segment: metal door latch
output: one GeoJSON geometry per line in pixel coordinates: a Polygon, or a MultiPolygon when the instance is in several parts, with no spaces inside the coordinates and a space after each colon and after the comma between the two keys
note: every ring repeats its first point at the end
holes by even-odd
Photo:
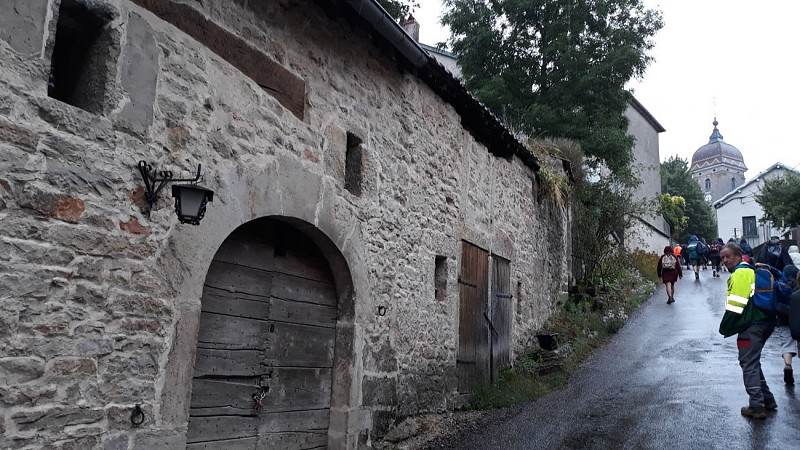
{"type": "Polygon", "coordinates": [[[254,402],[254,408],[259,412],[261,412],[263,408],[263,402],[269,390],[269,387],[262,387],[258,392],[254,393],[252,397],[254,402]]]}

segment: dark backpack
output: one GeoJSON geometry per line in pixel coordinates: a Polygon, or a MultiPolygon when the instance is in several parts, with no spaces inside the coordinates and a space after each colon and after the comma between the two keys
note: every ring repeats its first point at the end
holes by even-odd
{"type": "Polygon", "coordinates": [[[788,318],[791,292],[791,289],[784,279],[781,271],[767,264],[760,263],[756,263],[754,268],[755,276],[755,290],[753,296],[753,300],[756,306],[763,312],[773,317],[777,314],[784,314],[788,318]]]}
{"type": "Polygon", "coordinates": [[[698,258],[699,250],[699,242],[693,242],[688,245],[687,249],[689,253],[689,258],[692,259],[696,259],[698,258]]]}
{"type": "Polygon", "coordinates": [[[796,340],[800,340],[800,290],[793,292],[791,299],[791,303],[789,317],[788,321],[792,337],[796,340]]]}

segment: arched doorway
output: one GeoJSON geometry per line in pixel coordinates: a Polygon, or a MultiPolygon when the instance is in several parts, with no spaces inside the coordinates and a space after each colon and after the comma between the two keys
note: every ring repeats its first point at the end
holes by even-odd
{"type": "Polygon", "coordinates": [[[290,223],[270,218],[263,218],[242,225],[226,239],[215,255],[205,280],[194,370],[186,448],[243,449],[265,448],[302,449],[326,447],[328,438],[338,305],[336,284],[328,262],[314,241],[290,223]],[[263,396],[259,409],[254,399],[263,396]]]}

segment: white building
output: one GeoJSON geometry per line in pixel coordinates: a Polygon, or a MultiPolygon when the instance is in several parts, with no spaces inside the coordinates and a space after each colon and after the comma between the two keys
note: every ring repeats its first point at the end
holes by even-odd
{"type": "Polygon", "coordinates": [[[764,180],[783,177],[790,172],[800,175],[800,173],[780,163],[776,163],[750,180],[732,190],[713,203],[716,213],[718,236],[726,240],[733,238],[738,240],[744,237],[753,248],[765,242],[772,236],[781,236],[788,232],[788,228],[775,227],[770,223],[761,223],[760,219],[764,216],[763,208],[755,201],[755,195],[759,193],[764,180]]]}
{"type": "MultiPolygon", "coordinates": [[[[639,200],[657,198],[661,193],[660,155],[659,148],[659,133],[666,131],[663,127],[635,97],[632,96],[625,114],[629,121],[627,133],[635,137],[633,152],[634,167],[641,182],[636,191],[635,198],[639,200]]],[[[625,242],[626,248],[630,250],[639,249],[654,253],[661,254],[665,246],[671,245],[670,236],[670,227],[662,215],[649,215],[636,218],[634,227],[626,231],[625,242]]]]}

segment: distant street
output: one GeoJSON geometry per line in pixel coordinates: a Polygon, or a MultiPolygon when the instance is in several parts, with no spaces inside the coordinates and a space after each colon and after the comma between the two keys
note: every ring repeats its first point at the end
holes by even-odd
{"type": "MultiPolygon", "coordinates": [[[[434,448],[477,449],[779,449],[800,448],[800,405],[795,392],[798,388],[786,386],[783,381],[783,364],[777,342],[770,339],[762,359],[763,371],[778,403],[778,410],[768,414],[767,420],[751,420],[740,415],[740,408],[748,402],[736,356],[735,336],[724,340],[717,330],[723,310],[727,272],[719,278],[711,278],[711,270],[704,270],[698,282],[689,270],[676,286],[675,303],[667,306],[663,284],[609,344],[590,358],[571,378],[568,386],[525,407],[491,413],[473,431],[444,444],[437,442],[434,448]]],[[[795,358],[794,369],[800,382],[800,364],[795,358]]]]}

